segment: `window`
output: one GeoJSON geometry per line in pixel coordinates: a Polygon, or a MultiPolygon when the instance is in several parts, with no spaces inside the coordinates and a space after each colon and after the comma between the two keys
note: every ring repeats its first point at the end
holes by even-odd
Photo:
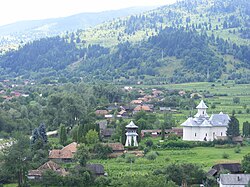
{"type": "Polygon", "coordinates": [[[222,131],[221,133],[221,137],[223,135],[222,131]]]}
{"type": "Polygon", "coordinates": [[[207,132],[206,135],[204,136],[207,136],[207,132]]]}
{"type": "Polygon", "coordinates": [[[204,115],[204,110],[203,113],[204,115]]]}
{"type": "Polygon", "coordinates": [[[196,134],[195,132],[195,136],[196,138],[196,134]]]}

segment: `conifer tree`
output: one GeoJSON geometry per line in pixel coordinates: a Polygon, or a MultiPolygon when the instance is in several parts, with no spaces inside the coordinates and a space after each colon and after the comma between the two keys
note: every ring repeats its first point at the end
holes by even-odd
{"type": "Polygon", "coordinates": [[[61,124],[60,127],[59,134],[59,138],[60,144],[65,145],[65,144],[67,141],[67,134],[66,130],[65,125],[61,124]]]}
{"type": "Polygon", "coordinates": [[[229,120],[228,128],[226,134],[227,132],[227,136],[231,137],[230,138],[239,136],[240,135],[239,128],[239,122],[237,118],[233,115],[233,116],[230,117],[230,122],[229,120]]]}

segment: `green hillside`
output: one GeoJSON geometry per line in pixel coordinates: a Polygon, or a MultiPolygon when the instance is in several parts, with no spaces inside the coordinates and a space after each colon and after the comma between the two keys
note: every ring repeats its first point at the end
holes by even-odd
{"type": "Polygon", "coordinates": [[[229,0],[225,1],[219,0],[185,0],[144,13],[145,14],[134,15],[102,24],[92,29],[85,31],[80,31],[66,35],[62,38],[57,37],[44,39],[30,43],[16,51],[12,51],[1,57],[0,62],[2,78],[8,75],[15,76],[25,75],[25,77],[34,78],[38,79],[45,76],[49,76],[56,80],[59,77],[65,76],[70,78],[75,77],[112,81],[119,83],[133,84],[139,81],[147,83],[170,83],[205,81],[215,81],[219,79],[228,80],[234,80],[239,83],[250,83],[250,42],[249,38],[250,24],[250,3],[245,0],[229,0]]]}

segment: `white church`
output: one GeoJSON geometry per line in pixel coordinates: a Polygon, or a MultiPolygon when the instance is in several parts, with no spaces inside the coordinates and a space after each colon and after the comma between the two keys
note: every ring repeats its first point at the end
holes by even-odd
{"type": "Polygon", "coordinates": [[[198,111],[196,115],[194,117],[190,117],[183,123],[181,125],[183,128],[183,140],[194,141],[212,141],[218,137],[221,136],[226,136],[226,133],[228,125],[230,119],[228,115],[221,112],[218,114],[212,114],[210,118],[206,111],[207,107],[203,100],[201,100],[201,101],[197,107],[198,111]]]}

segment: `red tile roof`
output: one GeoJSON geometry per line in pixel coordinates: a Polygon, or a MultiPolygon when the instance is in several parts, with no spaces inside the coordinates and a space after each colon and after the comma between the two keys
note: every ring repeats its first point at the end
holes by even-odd
{"type": "Polygon", "coordinates": [[[146,111],[151,111],[151,108],[150,110],[149,106],[144,105],[142,106],[138,105],[140,106],[136,106],[134,109],[134,111],[143,111],[141,110],[146,111]]]}
{"type": "Polygon", "coordinates": [[[67,150],[51,150],[49,154],[49,159],[72,159],[73,157],[73,155],[71,151],[67,150]]]}
{"type": "Polygon", "coordinates": [[[67,174],[66,170],[54,162],[53,161],[49,161],[39,167],[38,169],[34,170],[29,170],[28,175],[29,176],[42,176],[42,173],[47,170],[51,170],[56,172],[63,176],[65,176],[67,174]]]}
{"type": "Polygon", "coordinates": [[[113,151],[124,151],[124,148],[123,144],[119,143],[106,143],[108,144],[104,144],[112,148],[113,151]]]}
{"type": "Polygon", "coordinates": [[[66,151],[64,150],[69,151],[74,154],[77,150],[77,148],[78,144],[76,142],[72,142],[72,143],[68,145],[63,148],[62,147],[62,151],[66,151]]]}

